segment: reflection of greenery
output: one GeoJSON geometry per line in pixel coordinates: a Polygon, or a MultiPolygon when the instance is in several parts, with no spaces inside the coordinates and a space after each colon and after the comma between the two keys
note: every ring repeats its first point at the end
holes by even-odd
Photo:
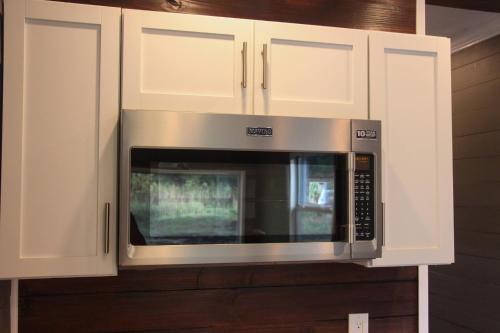
{"type": "Polygon", "coordinates": [[[321,192],[323,188],[323,184],[322,182],[314,181],[310,181],[309,184],[309,198],[308,198],[310,203],[317,203],[321,194],[321,192]]]}
{"type": "Polygon", "coordinates": [[[140,231],[145,235],[156,237],[160,236],[193,235],[229,235],[237,233],[238,210],[239,204],[239,174],[201,174],[167,173],[162,174],[140,173],[132,173],[131,184],[131,211],[135,217],[140,231]]]}
{"type": "Polygon", "coordinates": [[[333,228],[333,216],[332,212],[316,211],[307,211],[303,210],[298,213],[297,217],[299,232],[299,234],[304,235],[331,235],[333,228]]]}

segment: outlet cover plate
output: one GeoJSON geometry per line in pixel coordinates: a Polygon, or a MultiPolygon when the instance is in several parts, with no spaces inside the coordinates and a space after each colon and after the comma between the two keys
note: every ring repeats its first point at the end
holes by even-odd
{"type": "Polygon", "coordinates": [[[368,313],[362,313],[358,314],[349,314],[348,317],[348,324],[349,328],[348,333],[369,333],[368,328],[369,318],[368,313]]]}

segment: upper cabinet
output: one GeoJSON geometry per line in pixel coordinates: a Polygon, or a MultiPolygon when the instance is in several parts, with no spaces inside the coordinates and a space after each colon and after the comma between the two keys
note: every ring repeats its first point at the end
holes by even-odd
{"type": "Polygon", "coordinates": [[[376,266],[386,266],[451,263],[454,259],[452,152],[451,113],[451,77],[449,40],[444,38],[386,33],[370,33],[370,118],[382,120],[382,180],[382,199],[385,204],[385,234],[382,258],[372,262],[376,266]]]}
{"type": "Polygon", "coordinates": [[[294,24],[257,21],[255,25],[255,81],[254,85],[255,97],[255,114],[291,116],[345,118],[367,119],[368,114],[368,35],[366,31],[294,24]]]}
{"type": "Polygon", "coordinates": [[[116,275],[116,227],[117,129],[119,110],[120,9],[115,8],[30,0],[5,0],[5,28],[4,87],[0,230],[0,278],[70,276],[116,275]]]}
{"type": "Polygon", "coordinates": [[[123,84],[122,108],[136,110],[142,109],[153,110],[192,111],[226,113],[252,113],[253,65],[253,22],[246,20],[132,10],[124,10],[123,23],[123,84]]]}
{"type": "Polygon", "coordinates": [[[190,15],[132,10],[124,10],[122,109],[162,110],[275,115],[367,119],[368,113],[368,33],[363,31],[336,28],[190,15]]]}

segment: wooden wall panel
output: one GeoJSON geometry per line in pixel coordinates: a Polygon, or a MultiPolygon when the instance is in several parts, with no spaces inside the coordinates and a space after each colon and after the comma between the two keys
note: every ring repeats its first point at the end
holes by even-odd
{"type": "Polygon", "coordinates": [[[332,332],[346,333],[348,313],[366,312],[370,314],[372,326],[370,332],[399,333],[417,333],[418,289],[416,268],[382,268],[370,269],[352,264],[331,264],[264,265],[215,267],[194,267],[148,270],[133,270],[121,271],[118,277],[63,279],[29,280],[20,282],[20,333],[51,332],[140,332],[144,331],[169,332],[332,332]]]}
{"type": "Polygon", "coordinates": [[[106,5],[127,8],[195,14],[263,20],[320,25],[364,29],[415,33],[416,25],[416,1],[400,0],[270,0],[182,0],[182,6],[178,9],[168,0],[61,0],[67,2],[106,5]]]}
{"type": "Polygon", "coordinates": [[[452,56],[454,167],[456,263],[452,265],[431,267],[429,275],[430,303],[430,333],[485,332],[500,332],[500,319],[497,301],[500,297],[500,190],[496,188],[500,181],[499,173],[500,163],[500,122],[498,106],[500,102],[500,36],[491,39],[459,52],[452,56]]]}
{"type": "Polygon", "coordinates": [[[0,281],[0,333],[10,333],[10,281],[0,281]]]}

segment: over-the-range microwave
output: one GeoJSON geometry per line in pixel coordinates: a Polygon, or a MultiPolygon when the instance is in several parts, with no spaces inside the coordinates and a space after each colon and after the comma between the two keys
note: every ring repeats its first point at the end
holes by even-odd
{"type": "Polygon", "coordinates": [[[382,244],[381,169],[381,125],[379,121],[240,115],[203,114],[183,112],[153,111],[127,111],[122,111],[121,125],[120,215],[119,260],[121,266],[208,264],[259,262],[350,261],[380,257],[382,244]]]}

